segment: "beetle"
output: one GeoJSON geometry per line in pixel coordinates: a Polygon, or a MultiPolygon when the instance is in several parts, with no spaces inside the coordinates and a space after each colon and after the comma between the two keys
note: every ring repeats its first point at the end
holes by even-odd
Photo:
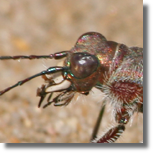
{"type": "Polygon", "coordinates": [[[45,108],[53,103],[55,107],[56,106],[65,106],[69,104],[77,92],[81,94],[88,95],[92,88],[94,87],[98,89],[105,94],[103,104],[101,109],[94,129],[92,134],[91,141],[93,143],[112,143],[116,141],[125,130],[125,126],[129,121],[134,112],[138,112],[143,113],[143,48],[137,47],[129,47],[123,44],[118,43],[113,41],[109,41],[101,34],[97,32],[87,32],[80,36],[77,41],[74,47],[67,51],[63,51],[48,55],[32,55],[26,56],[22,55],[14,56],[0,56],[0,60],[35,59],[63,59],[62,66],[58,66],[50,67],[48,69],[34,75],[18,82],[15,84],[5,89],[0,91],[0,96],[12,89],[25,83],[36,77],[40,76],[44,79],[45,83],[37,89],[37,94],[40,98],[38,105],[39,108],[47,95],[47,103],[42,107],[45,108]],[[112,105],[114,113],[115,120],[118,125],[111,128],[102,136],[97,136],[105,108],[105,105],[109,103],[112,105]],[[53,97],[53,94],[56,92],[60,93],[57,96],[53,97]]]}

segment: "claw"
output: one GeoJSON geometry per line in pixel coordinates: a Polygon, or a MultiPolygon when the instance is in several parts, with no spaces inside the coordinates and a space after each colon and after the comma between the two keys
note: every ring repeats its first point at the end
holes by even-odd
{"type": "Polygon", "coordinates": [[[65,80],[59,84],[51,86],[46,89],[46,92],[53,92],[66,89],[70,87],[71,83],[70,81],[66,80],[65,80]]]}

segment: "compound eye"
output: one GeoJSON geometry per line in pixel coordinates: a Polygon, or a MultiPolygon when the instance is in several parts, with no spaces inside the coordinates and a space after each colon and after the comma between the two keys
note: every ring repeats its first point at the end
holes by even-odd
{"type": "Polygon", "coordinates": [[[98,59],[93,55],[86,53],[76,53],[72,54],[71,61],[70,63],[72,64],[70,66],[71,72],[76,78],[84,78],[90,76],[95,70],[96,72],[96,70],[98,66],[98,59]]]}

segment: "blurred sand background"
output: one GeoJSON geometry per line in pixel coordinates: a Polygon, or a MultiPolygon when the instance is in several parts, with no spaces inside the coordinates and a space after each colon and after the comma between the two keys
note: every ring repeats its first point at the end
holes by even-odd
{"type": "MultiPolygon", "coordinates": [[[[69,0],[0,0],[0,56],[9,55],[27,55],[34,54],[38,55],[42,54],[47,55],[58,51],[69,50],[75,43],[78,37],[82,34],[89,31],[96,31],[101,33],[109,40],[113,40],[117,42],[125,44],[129,46],[136,46],[143,47],[143,0],[137,0],[79,0],[75,1],[69,0]]],[[[101,92],[95,91],[89,96],[80,96],[75,98],[69,106],[65,107],[57,107],[51,106],[45,109],[37,108],[37,106],[39,99],[36,95],[36,89],[43,84],[43,80],[39,77],[11,91],[0,97],[0,142],[13,143],[88,143],[90,139],[92,131],[100,109],[101,103],[101,92]]],[[[56,65],[57,61],[51,60],[27,60],[15,61],[0,61],[0,90],[12,85],[18,81],[37,73],[45,69],[44,64],[48,67],[56,65]]],[[[139,143],[143,138],[143,122],[142,115],[135,114],[133,121],[128,124],[126,131],[118,142],[123,143],[139,143]]],[[[111,108],[108,106],[101,126],[100,133],[105,132],[112,121],[111,112],[111,108]]]]}

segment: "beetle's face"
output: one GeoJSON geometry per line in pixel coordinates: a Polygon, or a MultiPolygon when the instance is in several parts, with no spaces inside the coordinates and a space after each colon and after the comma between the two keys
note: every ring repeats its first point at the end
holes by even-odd
{"type": "MultiPolygon", "coordinates": [[[[100,76],[101,70],[101,61],[99,58],[99,52],[104,51],[108,47],[106,42],[106,38],[102,35],[99,33],[93,32],[89,32],[80,36],[77,41],[74,47],[68,52],[65,60],[64,61],[63,65],[58,65],[66,68],[62,73],[63,75],[61,80],[56,83],[59,85],[49,87],[46,91],[48,92],[52,92],[69,88],[70,86],[74,89],[72,90],[82,93],[88,93],[95,85],[98,81],[100,76]]],[[[52,77],[56,80],[58,80],[58,77],[52,77]]]]}

